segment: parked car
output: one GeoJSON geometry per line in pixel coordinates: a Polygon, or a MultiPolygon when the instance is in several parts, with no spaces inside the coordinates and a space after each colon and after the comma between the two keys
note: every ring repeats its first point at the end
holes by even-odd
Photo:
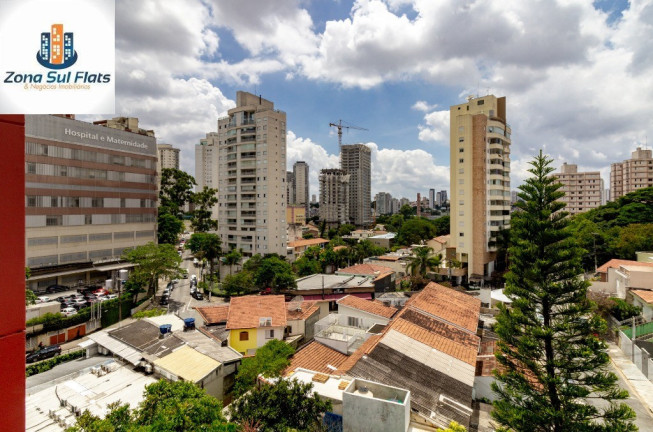
{"type": "Polygon", "coordinates": [[[78,314],[77,313],[77,310],[73,307],[67,307],[61,309],[61,314],[62,314],[67,317],[78,314]]]}
{"type": "Polygon", "coordinates": [[[48,297],[44,296],[39,296],[35,301],[36,304],[42,303],[46,303],[51,301],[52,300],[48,297]]]}
{"type": "Polygon", "coordinates": [[[197,281],[197,276],[194,274],[193,273],[190,277],[191,281],[197,281]]]}
{"type": "Polygon", "coordinates": [[[45,347],[26,356],[26,363],[33,363],[33,362],[53,357],[61,353],[61,347],[58,345],[54,345],[45,347]]]}
{"type": "Polygon", "coordinates": [[[203,300],[204,297],[203,296],[202,292],[198,290],[196,290],[192,295],[195,299],[199,300],[203,300]]]}
{"type": "Polygon", "coordinates": [[[98,295],[105,295],[109,294],[109,291],[103,288],[96,289],[98,290],[93,291],[93,294],[98,295]]]}
{"type": "Polygon", "coordinates": [[[118,297],[118,295],[116,294],[110,294],[106,296],[106,299],[109,300],[117,299],[118,297]]]}
{"type": "Polygon", "coordinates": [[[169,297],[165,295],[161,297],[159,304],[162,305],[168,305],[169,303],[169,297]]]}
{"type": "Polygon", "coordinates": [[[88,301],[84,299],[77,298],[73,300],[73,304],[77,305],[80,307],[85,307],[88,305],[88,301]]]}
{"type": "Polygon", "coordinates": [[[193,261],[193,265],[196,267],[198,267],[200,263],[198,259],[196,258],[194,258],[193,261]]]}
{"type": "Polygon", "coordinates": [[[46,288],[46,293],[53,293],[67,291],[71,289],[67,286],[55,284],[51,285],[46,288]]]}

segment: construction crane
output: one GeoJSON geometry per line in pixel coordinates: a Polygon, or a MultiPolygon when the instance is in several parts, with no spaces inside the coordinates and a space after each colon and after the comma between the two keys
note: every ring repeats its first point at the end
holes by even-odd
{"type": "Polygon", "coordinates": [[[369,129],[367,129],[350,124],[345,121],[341,120],[339,120],[337,124],[335,123],[330,123],[329,126],[332,127],[337,127],[338,131],[338,139],[339,149],[341,148],[342,144],[342,130],[343,128],[350,129],[362,130],[366,131],[369,129]]]}

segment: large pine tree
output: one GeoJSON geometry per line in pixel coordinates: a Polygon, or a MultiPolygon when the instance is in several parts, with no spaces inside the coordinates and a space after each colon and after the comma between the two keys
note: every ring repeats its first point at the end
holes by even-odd
{"type": "Polygon", "coordinates": [[[540,152],[531,163],[531,177],[520,187],[522,202],[516,203],[520,210],[513,214],[511,225],[510,271],[506,276],[506,293],[514,299],[510,308],[502,308],[497,320],[496,331],[500,337],[496,357],[500,366],[495,373],[497,382],[492,385],[499,398],[494,403],[493,417],[510,431],[636,431],[637,427],[632,422],[636,413],[625,404],[616,402],[628,398],[628,393],[618,387],[616,375],[606,369],[609,361],[605,343],[597,337],[605,328],[605,322],[592,312],[592,304],[586,297],[588,283],[582,280],[581,250],[574,244],[569,232],[567,215],[558,199],[562,197],[561,186],[551,174],[551,160],[540,152]]]}

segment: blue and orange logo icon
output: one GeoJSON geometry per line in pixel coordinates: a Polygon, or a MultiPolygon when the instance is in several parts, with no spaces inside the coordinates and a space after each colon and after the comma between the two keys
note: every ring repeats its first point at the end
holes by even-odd
{"type": "Polygon", "coordinates": [[[77,61],[78,57],[73,45],[73,32],[63,33],[63,24],[52,24],[50,33],[45,32],[41,34],[41,47],[37,54],[37,60],[41,65],[50,69],[64,69],[70,67],[77,61]]]}

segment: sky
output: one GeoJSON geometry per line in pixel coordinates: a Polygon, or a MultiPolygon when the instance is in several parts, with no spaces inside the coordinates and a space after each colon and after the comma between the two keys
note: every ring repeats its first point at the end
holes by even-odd
{"type": "Polygon", "coordinates": [[[466,96],[491,94],[507,97],[507,118],[512,128],[511,181],[514,189],[528,176],[528,161],[541,149],[553,158],[556,169],[564,162],[578,164],[580,170],[600,171],[609,188],[609,165],[629,158],[632,151],[653,139],[653,0],[501,0],[247,0],[116,0],[116,115],[138,117],[142,128],[154,129],[159,143],[169,143],[181,149],[181,168],[194,175],[194,147],[207,132],[216,131],[218,119],[234,106],[238,89],[259,94],[287,113],[287,169],[299,159],[309,163],[311,194],[318,194],[318,170],[338,166],[337,129],[328,126],[341,120],[367,130],[343,130],[343,143],[364,142],[372,148],[372,198],[379,190],[415,200],[416,193],[449,189],[449,106],[465,102],[466,96]]]}

